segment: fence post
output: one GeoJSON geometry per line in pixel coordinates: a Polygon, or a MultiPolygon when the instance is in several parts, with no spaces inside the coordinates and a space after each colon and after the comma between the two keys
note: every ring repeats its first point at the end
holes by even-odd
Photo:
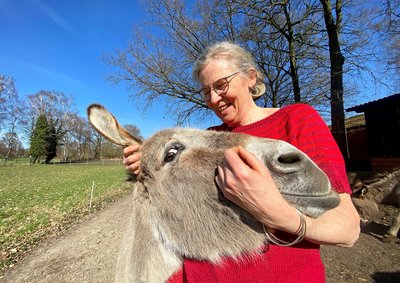
{"type": "Polygon", "coordinates": [[[90,197],[89,208],[90,210],[92,207],[92,203],[94,188],[95,184],[93,180],[92,184],[90,197]]]}

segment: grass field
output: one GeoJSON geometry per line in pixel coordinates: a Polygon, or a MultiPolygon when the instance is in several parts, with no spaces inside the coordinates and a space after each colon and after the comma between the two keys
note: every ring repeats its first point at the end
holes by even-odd
{"type": "Polygon", "coordinates": [[[58,233],[75,221],[105,203],[129,191],[131,187],[125,182],[126,174],[123,166],[119,165],[43,165],[21,166],[8,166],[0,167],[0,269],[11,264],[24,252],[39,240],[49,235],[58,233]],[[93,180],[94,185],[92,205],[89,209],[93,180]]]}

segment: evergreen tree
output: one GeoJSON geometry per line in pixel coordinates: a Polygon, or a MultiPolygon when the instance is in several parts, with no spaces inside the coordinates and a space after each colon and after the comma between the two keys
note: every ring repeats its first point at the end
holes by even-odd
{"type": "Polygon", "coordinates": [[[57,145],[58,141],[57,137],[56,128],[53,121],[51,120],[50,120],[47,125],[46,135],[45,142],[45,153],[46,157],[45,162],[47,165],[56,155],[57,145]]]}
{"type": "Polygon", "coordinates": [[[38,118],[30,139],[30,148],[29,153],[31,157],[31,162],[34,163],[41,157],[46,155],[46,148],[47,126],[47,119],[45,115],[41,114],[38,118]]]}

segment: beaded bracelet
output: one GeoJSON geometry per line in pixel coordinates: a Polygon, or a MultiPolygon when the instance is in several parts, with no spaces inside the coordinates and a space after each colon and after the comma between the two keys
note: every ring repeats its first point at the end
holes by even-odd
{"type": "Polygon", "coordinates": [[[271,232],[268,227],[263,224],[264,233],[265,233],[267,241],[276,245],[288,247],[288,246],[292,246],[300,242],[304,239],[306,232],[307,225],[306,224],[306,220],[304,214],[301,212],[296,208],[296,210],[298,213],[300,217],[300,225],[298,229],[294,234],[298,234],[297,238],[292,241],[293,242],[288,242],[284,240],[280,239],[271,232]]]}

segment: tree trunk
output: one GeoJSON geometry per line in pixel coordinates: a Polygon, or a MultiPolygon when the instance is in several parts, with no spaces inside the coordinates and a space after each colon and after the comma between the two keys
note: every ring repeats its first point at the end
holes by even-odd
{"type": "Polygon", "coordinates": [[[284,8],[285,15],[287,26],[287,31],[288,37],[287,37],[289,48],[290,68],[290,72],[292,79],[294,98],[295,103],[299,103],[301,102],[301,98],[299,82],[298,74],[297,69],[297,65],[295,48],[294,39],[294,34],[291,21],[290,16],[288,9],[287,4],[284,4],[283,8],[284,8]]]}
{"type": "Polygon", "coordinates": [[[331,4],[330,0],[320,0],[323,6],[324,16],[329,42],[329,47],[331,70],[331,117],[332,129],[331,127],[332,134],[336,141],[347,164],[349,158],[348,154],[347,137],[345,126],[345,119],[343,95],[343,65],[345,59],[341,52],[340,46],[339,35],[341,16],[342,18],[341,10],[342,2],[338,0],[336,4],[337,21],[335,24],[333,17],[331,4]]]}

